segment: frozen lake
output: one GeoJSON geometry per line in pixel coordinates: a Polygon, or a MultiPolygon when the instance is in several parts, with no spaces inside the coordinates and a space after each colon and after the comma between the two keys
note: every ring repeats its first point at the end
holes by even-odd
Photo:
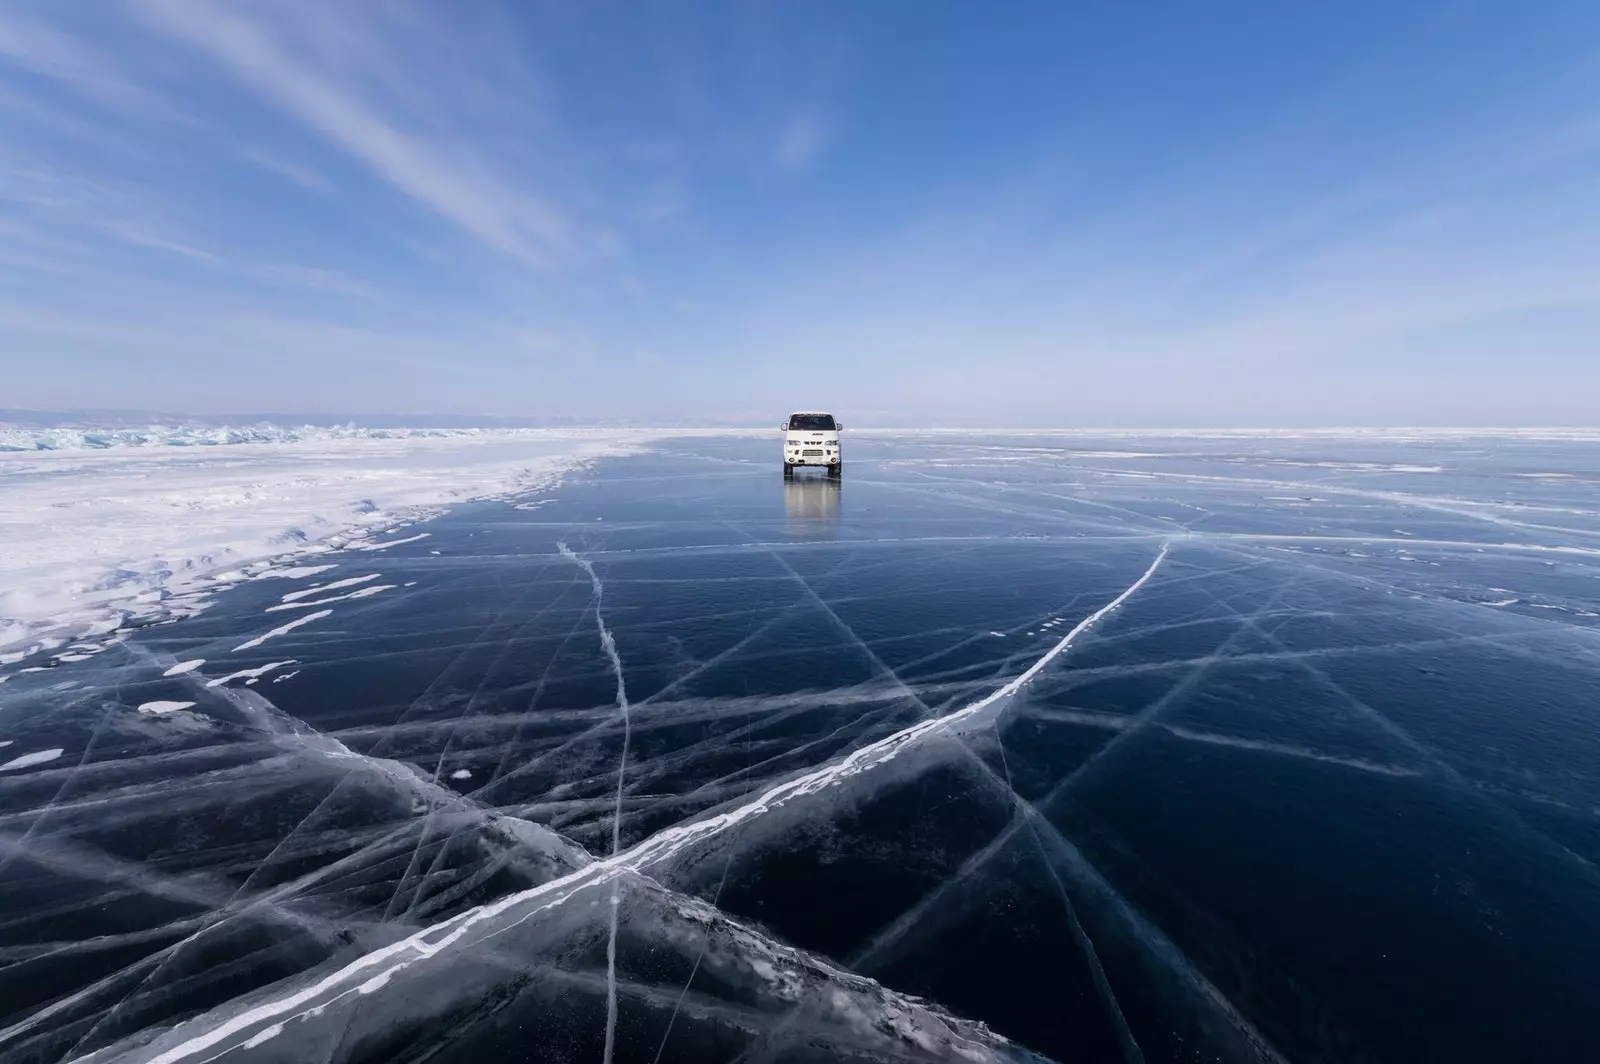
{"type": "Polygon", "coordinates": [[[1600,442],[1563,438],[1025,436],[851,436],[842,485],[812,474],[783,482],[776,439],[688,438],[596,462],[545,492],[470,505],[391,534],[385,549],[332,550],[269,578],[239,579],[198,615],[24,658],[0,669],[0,1061],[495,1061],[709,1060],[1408,1061],[1600,1059],[1600,582],[1600,442]]]}

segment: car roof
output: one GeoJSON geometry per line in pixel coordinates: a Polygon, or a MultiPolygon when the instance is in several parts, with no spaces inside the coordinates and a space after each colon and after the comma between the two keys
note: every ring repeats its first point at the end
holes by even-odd
{"type": "Polygon", "coordinates": [[[797,416],[813,415],[822,416],[831,416],[831,412],[826,411],[806,410],[801,411],[795,411],[791,413],[790,417],[797,416]]]}

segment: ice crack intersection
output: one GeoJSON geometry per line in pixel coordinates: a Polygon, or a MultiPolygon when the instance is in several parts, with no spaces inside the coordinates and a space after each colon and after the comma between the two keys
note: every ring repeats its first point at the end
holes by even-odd
{"type": "MultiPolygon", "coordinates": [[[[597,885],[653,866],[692,846],[801,797],[821,791],[845,779],[889,761],[927,739],[942,734],[1017,693],[1076,641],[1145,586],[1166,558],[1171,544],[1165,542],[1147,569],[1130,586],[1079,623],[1027,670],[984,698],[946,716],[917,723],[854,752],[840,760],[771,788],[760,796],[715,816],[663,829],[629,848],[542,884],[457,915],[361,957],[292,994],[254,1006],[193,1035],[152,1056],[146,1064],[173,1064],[205,1052],[263,1023],[278,1027],[301,1014],[320,1011],[345,995],[377,992],[402,970],[460,943],[475,926],[495,919],[518,907],[527,910],[502,926],[491,928],[475,942],[503,933],[597,885]]],[[[592,574],[591,566],[562,545],[563,553],[592,574]]],[[[602,623],[603,642],[613,654],[616,649],[602,623]]],[[[202,1059],[210,1060],[228,1051],[226,1046],[202,1059]]],[[[624,689],[618,668],[619,693],[624,689]]]]}
{"type": "MultiPolygon", "coordinates": [[[[605,623],[602,610],[603,584],[591,563],[574,552],[563,541],[558,543],[560,553],[587,573],[592,585],[596,624],[602,646],[608,658],[617,683],[616,700],[623,721],[623,739],[618,769],[612,836],[612,859],[620,854],[620,826],[624,793],[625,770],[631,736],[631,723],[623,668],[613,635],[605,623]]],[[[607,1020],[603,1058],[604,1064],[612,1064],[616,1023],[618,1014],[616,974],[616,945],[620,903],[619,880],[613,878],[609,904],[609,932],[607,948],[607,1020]]]]}

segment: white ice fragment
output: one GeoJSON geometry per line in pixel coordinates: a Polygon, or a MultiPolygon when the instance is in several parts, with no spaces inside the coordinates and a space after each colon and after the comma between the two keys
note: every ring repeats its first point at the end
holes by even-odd
{"type": "Polygon", "coordinates": [[[449,778],[456,780],[466,780],[472,778],[472,772],[464,768],[451,773],[449,778]]]}
{"type": "Polygon", "coordinates": [[[163,677],[169,677],[181,675],[191,672],[201,666],[205,663],[205,659],[192,659],[175,664],[163,673],[163,677]]]}
{"type": "Polygon", "coordinates": [[[272,682],[275,684],[284,682],[300,674],[300,670],[297,669],[291,672],[280,675],[274,678],[272,682]]]}
{"type": "Polygon", "coordinates": [[[167,701],[159,700],[143,703],[138,708],[138,712],[147,715],[160,716],[195,707],[196,703],[191,701],[167,701]]]}
{"type": "Polygon", "coordinates": [[[285,603],[295,602],[313,595],[358,585],[379,578],[380,573],[372,573],[364,576],[347,578],[290,592],[282,596],[281,601],[285,603]]]}
{"type": "Polygon", "coordinates": [[[302,579],[311,577],[338,567],[336,563],[323,565],[293,567],[275,570],[268,570],[259,574],[255,579],[302,579]]]}
{"type": "Polygon", "coordinates": [[[291,609],[306,608],[338,602],[362,599],[394,588],[396,585],[377,585],[363,588],[347,594],[299,602],[291,602],[269,607],[267,612],[278,612],[291,609]]]}
{"type": "Polygon", "coordinates": [[[987,634],[994,637],[1005,638],[1005,633],[998,631],[991,631],[987,634]]]}
{"type": "Polygon", "coordinates": [[[53,748],[25,754],[0,765],[0,772],[18,770],[49,762],[61,757],[64,752],[64,748],[53,748]]]}
{"type": "Polygon", "coordinates": [[[85,661],[91,659],[93,655],[84,653],[75,653],[59,655],[56,659],[59,662],[68,662],[68,663],[85,661]]]}
{"type": "Polygon", "coordinates": [[[257,668],[241,670],[219,678],[208,681],[207,687],[217,687],[234,680],[245,679],[248,683],[252,683],[273,670],[286,666],[298,663],[293,659],[282,661],[270,662],[257,668]]]}
{"type": "Polygon", "coordinates": [[[332,610],[322,610],[302,617],[271,630],[234,648],[234,653],[257,647],[269,640],[283,635],[303,625],[326,617],[332,614],[332,610]]]}
{"type": "Polygon", "coordinates": [[[0,740],[0,748],[8,747],[13,744],[13,740],[0,740]]]}
{"type": "Polygon", "coordinates": [[[382,550],[395,546],[416,542],[429,537],[430,533],[423,532],[406,538],[383,542],[367,544],[355,547],[357,549],[370,552],[382,550]]]}

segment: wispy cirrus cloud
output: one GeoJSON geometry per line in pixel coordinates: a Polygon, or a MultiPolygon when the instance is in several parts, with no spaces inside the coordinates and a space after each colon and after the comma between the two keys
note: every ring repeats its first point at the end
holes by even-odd
{"type": "Polygon", "coordinates": [[[333,192],[333,185],[326,177],[311,167],[288,160],[276,154],[252,147],[242,147],[239,151],[240,156],[265,171],[282,178],[303,189],[321,194],[327,194],[333,192]]]}
{"type": "Polygon", "coordinates": [[[373,286],[329,268],[264,259],[246,250],[207,243],[204,237],[189,233],[135,188],[78,177],[45,167],[0,166],[0,237],[5,243],[0,265],[114,279],[122,269],[117,251],[148,252],[180,260],[184,265],[238,280],[372,299],[378,294],[373,286]],[[6,207],[23,209],[7,216],[6,207]]]}
{"type": "Polygon", "coordinates": [[[775,157],[780,166],[787,170],[796,171],[809,167],[817,158],[825,146],[827,137],[827,128],[817,116],[808,114],[795,117],[782,130],[775,149],[775,157]]]}
{"type": "Polygon", "coordinates": [[[136,82],[109,53],[71,35],[13,12],[0,13],[0,57],[13,67],[67,86],[81,96],[113,109],[133,109],[150,114],[172,114],[169,105],[152,91],[136,82]]]}
{"type": "MultiPolygon", "coordinates": [[[[342,83],[337,74],[284,47],[273,28],[239,10],[220,4],[173,0],[139,0],[134,9],[149,27],[208,56],[244,85],[304,123],[390,186],[455,225],[482,244],[533,265],[551,268],[586,252],[584,233],[560,210],[496,172],[490,162],[457,144],[434,142],[405,128],[354,86],[342,83]]],[[[293,17],[293,5],[267,9],[282,17],[293,17]]]]}

